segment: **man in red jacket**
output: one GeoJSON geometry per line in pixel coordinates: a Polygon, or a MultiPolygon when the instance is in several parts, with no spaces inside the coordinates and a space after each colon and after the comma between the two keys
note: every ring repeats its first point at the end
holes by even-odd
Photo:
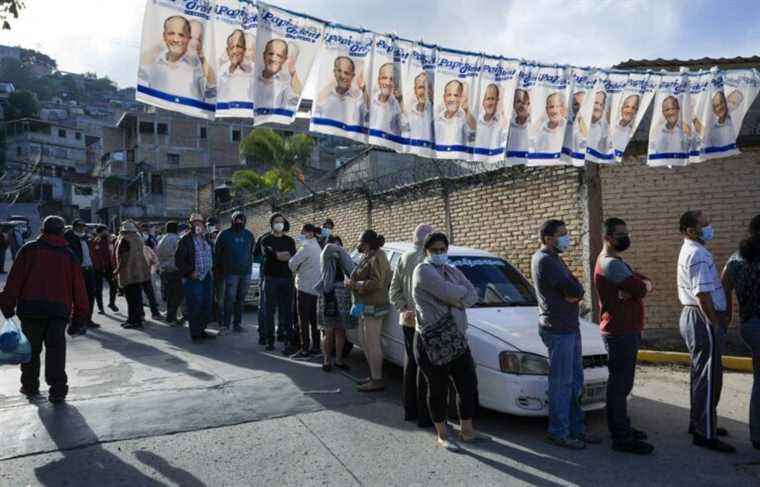
{"type": "Polygon", "coordinates": [[[24,245],[17,254],[12,266],[5,286],[0,295],[0,310],[7,319],[17,314],[21,321],[22,329],[32,346],[32,361],[21,365],[21,393],[30,398],[39,394],[40,355],[44,344],[46,349],[45,366],[45,379],[50,388],[49,401],[55,403],[64,401],[68,391],[67,378],[65,370],[66,344],[65,334],[66,326],[69,321],[84,328],[89,318],[89,302],[80,265],[63,235],[65,223],[61,217],[47,216],[43,223],[43,232],[40,237],[24,245]]]}
{"type": "Polygon", "coordinates": [[[108,228],[104,225],[99,225],[95,231],[95,236],[92,240],[90,245],[93,265],[95,272],[96,285],[95,294],[95,301],[97,305],[99,314],[105,314],[102,292],[104,280],[109,286],[109,303],[108,308],[115,312],[119,312],[115,304],[117,290],[113,275],[114,266],[112,264],[112,257],[114,244],[108,228]]]}
{"type": "Polygon", "coordinates": [[[631,242],[626,223],[620,218],[609,218],[604,223],[604,247],[597,260],[594,275],[600,307],[600,328],[608,354],[609,377],[607,387],[607,409],[608,425],[612,438],[612,448],[618,451],[640,454],[651,454],[655,448],[644,441],[648,438],[645,433],[632,427],[627,412],[627,397],[633,388],[636,360],[644,323],[644,312],[643,299],[652,288],[651,280],[633,271],[623,260],[620,254],[629,248],[631,242]]]}

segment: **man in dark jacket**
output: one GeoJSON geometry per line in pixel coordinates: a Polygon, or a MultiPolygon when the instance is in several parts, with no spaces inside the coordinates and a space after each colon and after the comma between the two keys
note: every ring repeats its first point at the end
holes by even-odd
{"type": "Polygon", "coordinates": [[[221,312],[220,335],[228,332],[232,320],[235,332],[243,332],[242,321],[242,309],[248,289],[250,285],[255,241],[253,233],[245,228],[246,218],[242,212],[237,211],[233,214],[231,227],[221,232],[216,240],[214,256],[215,266],[224,290],[221,306],[221,312]],[[234,309],[234,321],[232,316],[234,309]]]}
{"type": "Polygon", "coordinates": [[[76,219],[72,224],[72,228],[63,235],[68,242],[81,267],[89,302],[89,315],[86,322],[88,327],[97,328],[100,326],[92,321],[91,317],[93,310],[96,292],[96,277],[89,238],[86,234],[86,226],[84,221],[80,219],[76,219]]]}
{"type": "Polygon", "coordinates": [[[205,329],[210,320],[212,299],[213,246],[207,235],[204,220],[199,214],[192,214],[190,220],[192,231],[186,234],[180,239],[175,256],[175,265],[183,280],[184,297],[188,307],[191,339],[196,342],[215,337],[215,335],[208,334],[205,329]]]}
{"type": "Polygon", "coordinates": [[[18,315],[21,321],[22,330],[29,340],[32,348],[32,361],[21,365],[21,393],[29,397],[39,394],[40,355],[43,345],[46,349],[45,380],[50,387],[49,400],[54,403],[63,401],[68,393],[67,376],[65,370],[66,345],[65,332],[67,323],[71,320],[72,324],[83,323],[89,319],[88,300],[80,265],[63,236],[64,222],[59,216],[47,216],[43,223],[43,232],[41,236],[23,246],[16,256],[4,288],[0,295],[0,309],[6,318],[18,315]]]}

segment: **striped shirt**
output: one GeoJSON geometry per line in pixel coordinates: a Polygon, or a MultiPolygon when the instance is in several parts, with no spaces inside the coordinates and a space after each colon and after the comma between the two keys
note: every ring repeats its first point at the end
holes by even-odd
{"type": "Polygon", "coordinates": [[[715,311],[725,311],[727,307],[725,293],[721,284],[720,278],[714,263],[712,254],[699,242],[685,238],[679,254],[677,273],[678,293],[680,303],[685,306],[699,306],[697,294],[706,292],[710,293],[715,311]]]}
{"type": "Polygon", "coordinates": [[[211,247],[205,237],[193,236],[193,241],[195,248],[195,270],[198,280],[203,280],[211,270],[213,262],[212,252],[211,247]]]}

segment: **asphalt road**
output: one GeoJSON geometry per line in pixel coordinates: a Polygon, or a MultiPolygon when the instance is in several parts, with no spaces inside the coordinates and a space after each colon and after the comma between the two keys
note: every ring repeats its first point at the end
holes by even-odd
{"type": "MultiPolygon", "coordinates": [[[[657,449],[654,456],[638,457],[612,452],[609,441],[578,452],[559,449],[543,442],[546,420],[520,418],[483,410],[475,426],[494,440],[467,448],[461,455],[435,449],[433,432],[403,421],[400,400],[401,370],[387,364],[387,390],[377,395],[356,392],[354,379],[368,375],[360,350],[352,353],[350,374],[322,372],[318,362],[296,362],[276,353],[266,353],[256,342],[255,313],[245,314],[249,333],[230,335],[205,344],[192,344],[186,331],[153,321],[143,330],[123,330],[118,325],[123,313],[94,317],[104,327],[69,341],[68,370],[71,389],[67,404],[53,407],[45,399],[31,403],[19,395],[17,367],[0,366],[0,486],[44,485],[48,486],[121,485],[129,486],[348,485],[537,485],[546,486],[569,485],[640,485],[739,486],[760,485],[760,452],[751,449],[748,437],[747,415],[751,375],[728,372],[719,412],[721,425],[728,429],[739,454],[727,456],[692,447],[686,434],[688,413],[688,376],[685,368],[641,367],[630,406],[635,426],[648,431],[657,449]]],[[[607,435],[604,412],[589,414],[590,430],[607,435]]]]}

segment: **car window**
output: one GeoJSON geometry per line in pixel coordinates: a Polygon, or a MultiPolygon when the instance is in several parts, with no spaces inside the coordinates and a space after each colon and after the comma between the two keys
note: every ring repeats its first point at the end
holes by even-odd
{"type": "Polygon", "coordinates": [[[394,272],[396,268],[401,257],[401,253],[397,252],[388,251],[389,256],[389,260],[390,266],[394,272]]]}
{"type": "Polygon", "coordinates": [[[481,257],[463,257],[450,257],[450,263],[462,271],[472,284],[477,288],[480,300],[476,307],[525,306],[536,306],[537,302],[532,287],[525,277],[505,260],[499,258],[481,257]]]}

